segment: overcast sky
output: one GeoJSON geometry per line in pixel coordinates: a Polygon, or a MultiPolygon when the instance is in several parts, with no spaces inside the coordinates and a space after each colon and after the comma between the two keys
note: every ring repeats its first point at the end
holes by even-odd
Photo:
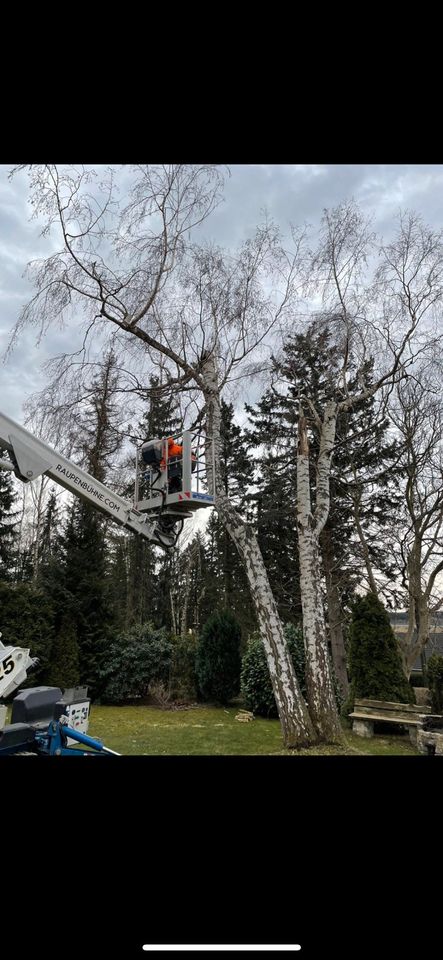
{"type": "MultiPolygon", "coordinates": [[[[205,227],[205,233],[224,246],[233,246],[251,234],[264,207],[285,231],[290,223],[318,225],[323,210],[353,196],[373,218],[374,229],[387,239],[392,232],[399,209],[416,210],[434,228],[443,227],[443,165],[346,165],[300,164],[272,165],[231,165],[225,188],[225,201],[205,227]]],[[[22,173],[9,182],[8,175],[13,165],[0,165],[0,354],[4,357],[11,331],[22,306],[32,295],[32,286],[22,277],[29,259],[47,256],[51,249],[49,240],[40,236],[41,225],[30,219],[31,212],[28,202],[28,177],[22,173]]],[[[24,334],[15,350],[0,367],[0,409],[14,419],[23,420],[22,403],[45,382],[41,367],[45,359],[66,349],[66,336],[74,346],[76,334],[54,331],[37,347],[34,332],[24,334]]]]}

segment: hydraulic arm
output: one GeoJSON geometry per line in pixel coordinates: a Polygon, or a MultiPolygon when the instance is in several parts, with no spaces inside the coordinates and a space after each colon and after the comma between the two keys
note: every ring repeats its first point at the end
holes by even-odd
{"type": "MultiPolygon", "coordinates": [[[[0,448],[7,451],[9,459],[0,459],[0,470],[10,470],[24,483],[32,482],[42,475],[47,476],[122,526],[166,548],[175,546],[185,518],[191,516],[194,510],[213,505],[214,497],[204,491],[202,457],[198,457],[200,437],[195,438],[186,430],[179,445],[173,439],[147,441],[137,453],[135,506],[130,504],[99,481],[4,414],[0,413],[0,448]],[[148,499],[139,500],[141,464],[146,471],[141,476],[148,489],[148,499]],[[193,475],[197,479],[193,489],[193,475]]],[[[26,750],[30,745],[40,753],[57,754],[69,753],[68,737],[97,751],[105,752],[103,746],[87,737],[86,732],[63,727],[67,720],[52,718],[50,699],[55,689],[42,687],[27,691],[26,697],[42,695],[45,714],[42,733],[40,717],[36,722],[39,727],[35,729],[27,713],[24,724],[17,722],[5,727],[6,708],[0,705],[0,754],[26,750]]],[[[6,646],[0,640],[0,697],[7,697],[26,680],[28,670],[38,662],[30,656],[30,650],[12,645],[6,646]]]]}
{"type": "Polygon", "coordinates": [[[26,483],[34,480],[44,474],[100,511],[119,524],[167,548],[175,545],[176,537],[173,530],[162,529],[161,522],[142,513],[79,467],[58,453],[42,440],[36,438],[27,430],[0,412],[0,446],[7,449],[11,460],[0,460],[0,469],[12,469],[17,478],[26,483]]]}

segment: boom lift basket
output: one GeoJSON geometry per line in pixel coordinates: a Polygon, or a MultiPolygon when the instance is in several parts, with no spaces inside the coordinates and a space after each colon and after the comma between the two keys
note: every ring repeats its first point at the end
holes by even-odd
{"type": "Polygon", "coordinates": [[[197,432],[185,431],[183,433],[163,440],[155,439],[146,441],[137,451],[136,481],[135,488],[135,508],[142,512],[176,514],[182,516],[190,515],[199,508],[213,505],[214,497],[207,492],[207,458],[211,457],[211,466],[214,461],[213,440],[197,432]]]}

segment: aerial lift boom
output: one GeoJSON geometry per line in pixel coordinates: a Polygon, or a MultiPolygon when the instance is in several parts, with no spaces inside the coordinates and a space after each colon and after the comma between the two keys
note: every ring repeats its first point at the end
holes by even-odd
{"type": "Polygon", "coordinates": [[[119,524],[167,548],[175,545],[176,539],[173,531],[162,530],[161,524],[141,512],[78,466],[54,450],[43,441],[35,437],[27,430],[0,412],[0,447],[7,449],[11,460],[0,460],[0,469],[12,470],[18,479],[25,483],[32,481],[44,474],[100,511],[119,524]]]}
{"type": "MultiPolygon", "coordinates": [[[[137,453],[135,505],[130,504],[99,481],[4,414],[0,413],[0,447],[8,452],[9,459],[0,459],[0,469],[12,471],[22,482],[27,483],[45,475],[95,508],[120,525],[165,548],[174,547],[185,518],[192,516],[192,510],[213,505],[213,497],[203,491],[196,454],[192,449],[192,434],[185,430],[182,445],[171,444],[173,439],[147,441],[137,453]],[[147,500],[139,501],[140,464],[144,465],[150,493],[147,500]],[[192,473],[196,469],[197,489],[192,489],[192,473]],[[168,457],[170,448],[181,456],[168,457]]],[[[55,688],[41,687],[26,691],[23,696],[26,703],[15,703],[16,713],[24,710],[25,724],[15,723],[4,729],[6,709],[0,705],[0,754],[23,751],[32,742],[32,748],[43,754],[62,754],[72,752],[67,735],[97,752],[112,753],[80,730],[67,726],[67,715],[73,702],[53,701],[55,688]],[[36,697],[44,714],[35,715],[36,697]],[[62,714],[54,720],[53,712],[58,703],[62,714]]],[[[8,696],[27,679],[27,670],[36,664],[29,650],[11,645],[6,646],[0,641],[0,698],[8,696]]],[[[89,714],[89,701],[85,700],[83,709],[89,714]]]]}

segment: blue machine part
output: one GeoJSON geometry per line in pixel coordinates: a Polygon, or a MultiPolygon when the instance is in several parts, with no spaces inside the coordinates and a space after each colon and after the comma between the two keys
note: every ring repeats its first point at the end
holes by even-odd
{"type": "Polygon", "coordinates": [[[87,688],[80,687],[66,690],[63,697],[59,688],[41,686],[25,690],[16,696],[12,705],[12,722],[8,725],[3,725],[0,730],[0,756],[24,753],[43,756],[58,756],[63,755],[74,756],[121,755],[103,745],[101,741],[86,735],[90,701],[87,697],[87,688]]]}
{"type": "Polygon", "coordinates": [[[63,715],[58,721],[51,722],[46,732],[37,732],[35,738],[37,747],[39,753],[51,756],[57,756],[66,755],[71,756],[106,755],[114,755],[119,756],[120,754],[105,747],[101,741],[88,736],[70,727],[66,719],[63,715]],[[68,738],[90,748],[89,750],[83,750],[67,745],[68,738]]]}

